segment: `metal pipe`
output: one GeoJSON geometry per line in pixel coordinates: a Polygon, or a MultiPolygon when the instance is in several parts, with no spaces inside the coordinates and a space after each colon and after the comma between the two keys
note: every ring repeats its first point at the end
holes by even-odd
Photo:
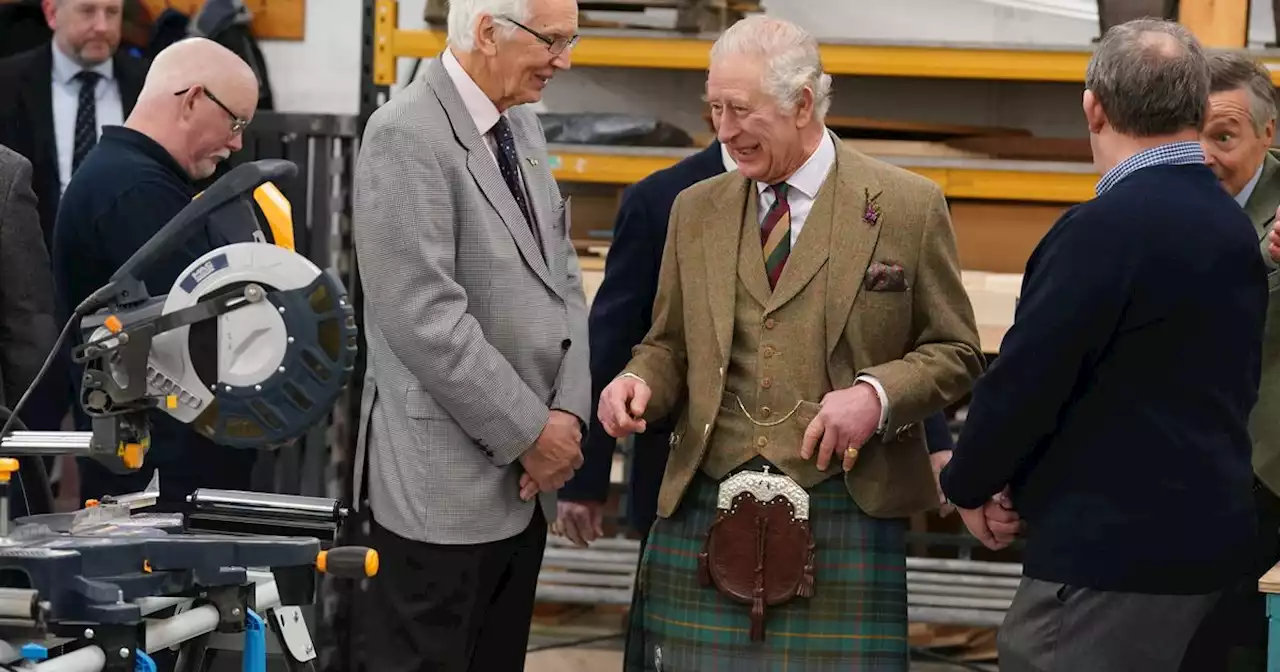
{"type": "Polygon", "coordinates": [[[602,604],[625,605],[631,603],[631,591],[627,590],[539,584],[536,591],[536,599],[555,602],[586,604],[602,604]]]}
{"type": "Polygon", "coordinates": [[[946,595],[995,598],[1012,600],[1015,591],[1010,589],[969,586],[961,586],[940,584],[909,582],[907,586],[908,594],[935,595],[946,595]]]}
{"type": "Polygon", "coordinates": [[[87,455],[91,452],[92,432],[54,432],[20,431],[11,433],[0,439],[0,454],[12,455],[87,455]]]}
{"type": "Polygon", "coordinates": [[[38,591],[29,589],[7,588],[0,588],[0,618],[30,620],[35,619],[38,601],[38,591]]]}
{"type": "Polygon", "coordinates": [[[547,548],[544,553],[543,565],[555,565],[558,561],[571,560],[578,562],[597,562],[602,565],[629,564],[633,569],[639,557],[634,553],[603,551],[580,549],[574,550],[555,548],[547,548]]]}
{"type": "Polygon", "coordinates": [[[562,583],[574,585],[593,586],[603,586],[629,588],[634,585],[635,577],[631,574],[600,574],[580,572],[551,572],[541,572],[537,581],[552,584],[562,583]]]}
{"type": "Polygon", "coordinates": [[[907,569],[987,574],[1022,577],[1022,565],[1018,563],[1009,563],[951,559],[914,557],[908,556],[906,560],[907,569]]]}
{"type": "Polygon", "coordinates": [[[1020,583],[1020,579],[1008,577],[976,576],[972,575],[908,571],[906,575],[907,581],[935,582],[964,585],[1009,588],[1016,589],[1020,583]]]}
{"type": "Polygon", "coordinates": [[[958,597],[935,595],[923,595],[908,593],[907,600],[908,605],[953,607],[996,610],[1002,612],[1008,609],[1012,600],[1000,599],[989,599],[966,597],[958,597]]]}
{"type": "Polygon", "coordinates": [[[197,511],[208,513],[225,513],[252,516],[264,516],[298,518],[323,522],[336,522],[339,515],[339,508],[336,501],[330,498],[310,497],[272,493],[224,490],[201,488],[189,495],[188,500],[197,511]]]}
{"type": "Polygon", "coordinates": [[[166,619],[148,623],[146,629],[145,648],[148,653],[163,649],[212,631],[216,629],[220,619],[217,608],[212,605],[204,605],[166,619]]]}
{"type": "Polygon", "coordinates": [[[1004,619],[1004,612],[981,610],[977,610],[922,606],[908,606],[908,618],[911,623],[929,623],[983,627],[1000,627],[1004,619]]]}

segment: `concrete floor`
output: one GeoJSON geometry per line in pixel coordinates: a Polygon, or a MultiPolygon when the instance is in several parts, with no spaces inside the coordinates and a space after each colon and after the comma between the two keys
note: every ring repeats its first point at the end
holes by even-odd
{"type": "MultiPolygon", "coordinates": [[[[622,652],[617,650],[591,649],[559,649],[531,653],[526,660],[525,672],[622,672],[622,652]]],[[[910,668],[910,672],[967,672],[968,668],[944,664],[925,662],[913,662],[910,668]]],[[[986,666],[990,671],[995,672],[995,666],[986,666]]]]}

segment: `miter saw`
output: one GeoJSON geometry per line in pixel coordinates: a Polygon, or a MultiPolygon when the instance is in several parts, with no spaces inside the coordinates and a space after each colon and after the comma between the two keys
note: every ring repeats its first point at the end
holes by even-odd
{"type": "MultiPolygon", "coordinates": [[[[270,182],[295,174],[297,166],[284,160],[261,160],[240,165],[202,192],[115,272],[108,283],[82,302],[60,337],[58,347],[73,325],[79,328],[82,343],[73,349],[73,361],[84,366],[78,402],[92,421],[91,437],[40,432],[5,434],[0,454],[75,454],[92,456],[118,472],[139,469],[151,444],[147,413],[155,408],[188,425],[217,444],[245,448],[272,448],[298,437],[328,414],[349,380],[357,350],[356,320],[342,281],[284,245],[268,243],[255,213],[271,205],[270,182]],[[139,277],[149,265],[180,247],[196,230],[206,226],[212,238],[227,242],[190,263],[165,296],[151,297],[139,277]]],[[[276,239],[292,237],[277,227],[276,239]]],[[[268,212],[267,219],[274,225],[280,220],[268,212]]]]}
{"type": "Polygon", "coordinates": [[[78,401],[92,422],[92,432],[10,432],[37,379],[0,426],[0,669],[148,671],[149,653],[177,644],[203,651],[211,632],[243,635],[246,671],[261,669],[264,627],[275,630],[291,670],[316,657],[296,605],[311,604],[319,572],[347,578],[370,577],[378,571],[375,550],[334,545],[347,509],[334,499],[200,489],[186,497],[190,510],[183,513],[134,513],[156,501],[157,480],[145,492],[88,502],[80,511],[31,515],[10,526],[7,503],[9,477],[18,467],[13,455],[72,455],[94,458],[119,473],[140,469],[151,446],[149,412],[162,411],[222,446],[268,449],[300,437],[329,413],[351,376],[358,345],[354,315],[341,280],[294,252],[288,204],[271,182],[297,173],[291,161],[263,160],[240,165],[197,196],[73,312],[39,376],[43,376],[72,329],[78,329],[80,344],[72,349],[73,361],[84,366],[78,401]],[[173,252],[202,227],[219,246],[190,264],[164,296],[152,297],[139,279],[150,264],[173,252]],[[166,621],[145,618],[173,606],[181,610],[166,621]]]}

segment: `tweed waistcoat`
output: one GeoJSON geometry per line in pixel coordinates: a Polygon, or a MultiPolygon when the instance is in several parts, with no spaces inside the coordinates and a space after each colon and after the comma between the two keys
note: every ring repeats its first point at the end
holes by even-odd
{"type": "MultiPolygon", "coordinates": [[[[726,375],[725,391],[701,469],[709,476],[720,480],[759,454],[806,489],[841,471],[837,461],[825,473],[818,470],[812,460],[803,461],[798,457],[805,429],[819,411],[818,401],[832,388],[826,370],[825,334],[813,318],[823,312],[827,274],[820,270],[795,297],[766,315],[765,301],[771,294],[765,272],[755,198],[746,209],[739,241],[733,335],[726,375]]],[[[796,240],[796,247],[829,244],[831,187],[825,184],[820,190],[813,211],[796,240]]]]}

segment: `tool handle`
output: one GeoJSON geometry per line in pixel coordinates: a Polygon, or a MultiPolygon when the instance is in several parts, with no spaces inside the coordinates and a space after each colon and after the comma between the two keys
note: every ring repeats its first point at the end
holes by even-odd
{"type": "Polygon", "coordinates": [[[360,546],[335,547],[319,553],[316,560],[316,566],[319,571],[338,578],[359,579],[376,576],[378,570],[379,560],[377,550],[360,546]]]}

